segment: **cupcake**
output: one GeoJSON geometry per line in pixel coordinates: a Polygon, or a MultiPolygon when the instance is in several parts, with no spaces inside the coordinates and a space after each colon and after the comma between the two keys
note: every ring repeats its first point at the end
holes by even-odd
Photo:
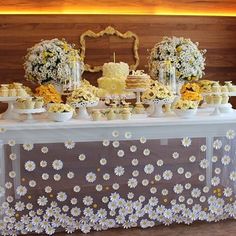
{"type": "Polygon", "coordinates": [[[15,88],[11,88],[10,90],[9,88],[8,95],[10,97],[16,97],[17,96],[17,92],[15,88]]]}
{"type": "Polygon", "coordinates": [[[212,92],[215,93],[221,92],[221,88],[219,84],[214,84],[212,87],[212,92]]]}
{"type": "Polygon", "coordinates": [[[34,109],[35,104],[35,100],[34,102],[30,97],[29,99],[25,100],[25,108],[28,109],[34,109]]]}
{"type": "Polygon", "coordinates": [[[121,112],[121,118],[124,120],[129,120],[131,117],[131,113],[129,109],[128,108],[124,108],[121,112]]]}
{"type": "Polygon", "coordinates": [[[96,110],[92,110],[91,114],[92,120],[96,121],[100,120],[102,116],[101,117],[101,112],[99,110],[95,109],[96,110]]]}
{"type": "Polygon", "coordinates": [[[25,105],[25,101],[27,100],[20,98],[16,100],[17,104],[16,102],[16,107],[19,109],[25,109],[26,108],[25,105]]]}
{"type": "Polygon", "coordinates": [[[211,95],[207,95],[205,98],[206,103],[208,104],[212,104],[213,103],[212,98],[212,96],[211,95]]]}
{"type": "Polygon", "coordinates": [[[44,101],[42,97],[36,97],[34,101],[35,101],[35,108],[37,109],[41,109],[43,107],[44,103],[44,101]]]}
{"type": "Polygon", "coordinates": [[[219,95],[213,94],[212,97],[213,104],[221,104],[222,99],[221,95],[219,95]]]}
{"type": "Polygon", "coordinates": [[[229,91],[228,88],[228,86],[224,85],[225,86],[221,86],[221,92],[224,93],[229,91]]]}
{"type": "Polygon", "coordinates": [[[223,104],[227,104],[229,101],[229,96],[225,94],[222,95],[222,99],[221,103],[223,104]]]}
{"type": "Polygon", "coordinates": [[[20,97],[27,97],[28,94],[27,93],[24,88],[21,87],[17,88],[16,92],[17,90],[17,96],[20,97]]]}

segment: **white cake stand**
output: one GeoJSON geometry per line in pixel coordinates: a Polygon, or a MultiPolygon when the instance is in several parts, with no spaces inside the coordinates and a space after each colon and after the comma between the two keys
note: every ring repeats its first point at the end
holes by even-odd
{"type": "Polygon", "coordinates": [[[136,93],[136,101],[137,103],[141,103],[141,93],[147,90],[146,88],[137,88],[135,89],[126,89],[127,92],[132,92],[136,93]]]}
{"type": "Polygon", "coordinates": [[[79,108],[79,110],[75,118],[78,119],[82,120],[86,120],[90,119],[90,117],[87,111],[87,107],[94,107],[98,105],[98,101],[89,102],[85,101],[83,102],[75,103],[71,103],[71,105],[75,108],[79,108]]]}
{"type": "Polygon", "coordinates": [[[214,108],[214,111],[209,115],[215,116],[219,116],[223,114],[221,113],[230,113],[232,110],[232,106],[229,102],[228,104],[211,104],[208,106],[214,108]]]}
{"type": "Polygon", "coordinates": [[[6,120],[10,120],[15,119],[17,118],[17,114],[15,113],[14,112],[14,104],[18,98],[19,97],[0,97],[0,102],[5,103],[9,104],[8,105],[8,106],[7,110],[3,113],[1,115],[2,119],[6,120]]]}
{"type": "Polygon", "coordinates": [[[38,109],[14,109],[15,112],[19,114],[26,114],[27,116],[27,118],[23,121],[25,122],[32,123],[37,121],[35,119],[34,121],[33,114],[37,114],[42,113],[46,111],[44,108],[40,108],[38,109]]]}
{"type": "Polygon", "coordinates": [[[164,114],[162,110],[162,106],[166,104],[170,104],[173,103],[174,99],[175,98],[169,98],[167,99],[156,99],[148,101],[146,100],[147,101],[143,101],[148,104],[152,104],[154,105],[154,109],[152,113],[148,116],[153,117],[160,117],[164,116],[164,114]]]}

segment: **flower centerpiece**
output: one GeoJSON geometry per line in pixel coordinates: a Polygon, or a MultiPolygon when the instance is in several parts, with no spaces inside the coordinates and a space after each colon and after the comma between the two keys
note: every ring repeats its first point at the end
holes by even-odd
{"type": "Polygon", "coordinates": [[[74,109],[74,108],[67,104],[57,103],[55,103],[50,106],[48,110],[50,119],[61,122],[63,121],[67,121],[71,119],[73,115],[74,109]]]}
{"type": "Polygon", "coordinates": [[[178,99],[173,105],[174,111],[178,117],[179,116],[185,118],[189,118],[195,115],[196,115],[197,112],[198,102],[189,100],[178,99]]]}
{"type": "Polygon", "coordinates": [[[161,42],[157,43],[151,51],[148,58],[148,62],[150,74],[153,78],[159,78],[159,72],[164,61],[170,61],[175,68],[176,79],[178,83],[179,82],[198,80],[200,78],[204,75],[205,64],[205,60],[204,55],[206,52],[206,50],[198,50],[198,43],[194,43],[189,39],[181,37],[164,37],[161,42]]]}
{"type": "Polygon", "coordinates": [[[184,100],[197,101],[199,102],[204,99],[203,98],[200,92],[200,87],[198,83],[192,82],[194,83],[185,83],[182,87],[180,91],[181,95],[181,98],[184,100]]]}
{"type": "Polygon", "coordinates": [[[29,48],[25,60],[24,66],[26,79],[36,83],[43,84],[47,84],[51,83],[68,87],[72,87],[74,85],[79,85],[80,76],[83,64],[80,56],[78,50],[74,49],[74,45],[70,45],[64,40],[60,40],[56,38],[51,40],[44,40],[39,43],[35,44],[32,48],[29,48]]]}

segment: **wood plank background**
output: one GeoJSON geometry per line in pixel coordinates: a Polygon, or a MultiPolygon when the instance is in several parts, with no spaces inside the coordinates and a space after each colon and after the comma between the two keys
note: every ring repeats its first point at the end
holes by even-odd
{"type": "MultiPolygon", "coordinates": [[[[231,80],[236,83],[236,17],[201,17],[179,16],[140,16],[84,15],[0,15],[0,83],[6,83],[14,81],[19,81],[24,82],[24,71],[22,66],[27,49],[42,39],[65,38],[68,42],[73,43],[79,48],[79,39],[81,34],[88,29],[98,32],[110,25],[122,32],[130,30],[137,34],[140,39],[140,46],[139,50],[140,60],[140,64],[139,69],[146,69],[148,52],[147,50],[152,48],[156,42],[160,41],[163,36],[181,36],[189,38],[196,42],[200,42],[200,48],[209,50],[206,55],[207,59],[207,65],[205,78],[222,81],[227,80],[231,80]]],[[[131,63],[133,61],[131,47],[132,42],[128,40],[121,40],[114,37],[105,37],[95,41],[93,40],[88,40],[87,45],[87,56],[86,60],[91,64],[101,64],[112,59],[113,52],[115,51],[117,56],[117,61],[123,61],[131,63]]],[[[100,76],[99,73],[85,73],[84,77],[96,84],[96,79],[100,76]]]]}

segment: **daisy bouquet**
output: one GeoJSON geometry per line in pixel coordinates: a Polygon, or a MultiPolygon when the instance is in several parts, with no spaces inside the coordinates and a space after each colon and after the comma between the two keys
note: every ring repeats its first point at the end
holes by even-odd
{"type": "Polygon", "coordinates": [[[72,69],[76,62],[79,62],[82,66],[82,60],[79,54],[78,50],[74,49],[74,45],[70,45],[64,40],[60,40],[56,38],[55,39],[42,41],[36,44],[31,48],[28,49],[28,53],[25,57],[25,61],[24,66],[26,79],[36,83],[43,84],[47,84],[49,83],[62,85],[69,84],[72,78],[72,69]]]}
{"type": "Polygon", "coordinates": [[[164,37],[161,42],[157,43],[152,49],[148,58],[148,62],[150,74],[153,78],[158,78],[161,67],[165,61],[170,61],[175,68],[176,78],[177,82],[190,81],[197,80],[204,75],[205,63],[205,59],[204,55],[207,51],[198,49],[198,43],[194,43],[189,39],[181,37],[180,38],[176,37],[164,37]]]}

